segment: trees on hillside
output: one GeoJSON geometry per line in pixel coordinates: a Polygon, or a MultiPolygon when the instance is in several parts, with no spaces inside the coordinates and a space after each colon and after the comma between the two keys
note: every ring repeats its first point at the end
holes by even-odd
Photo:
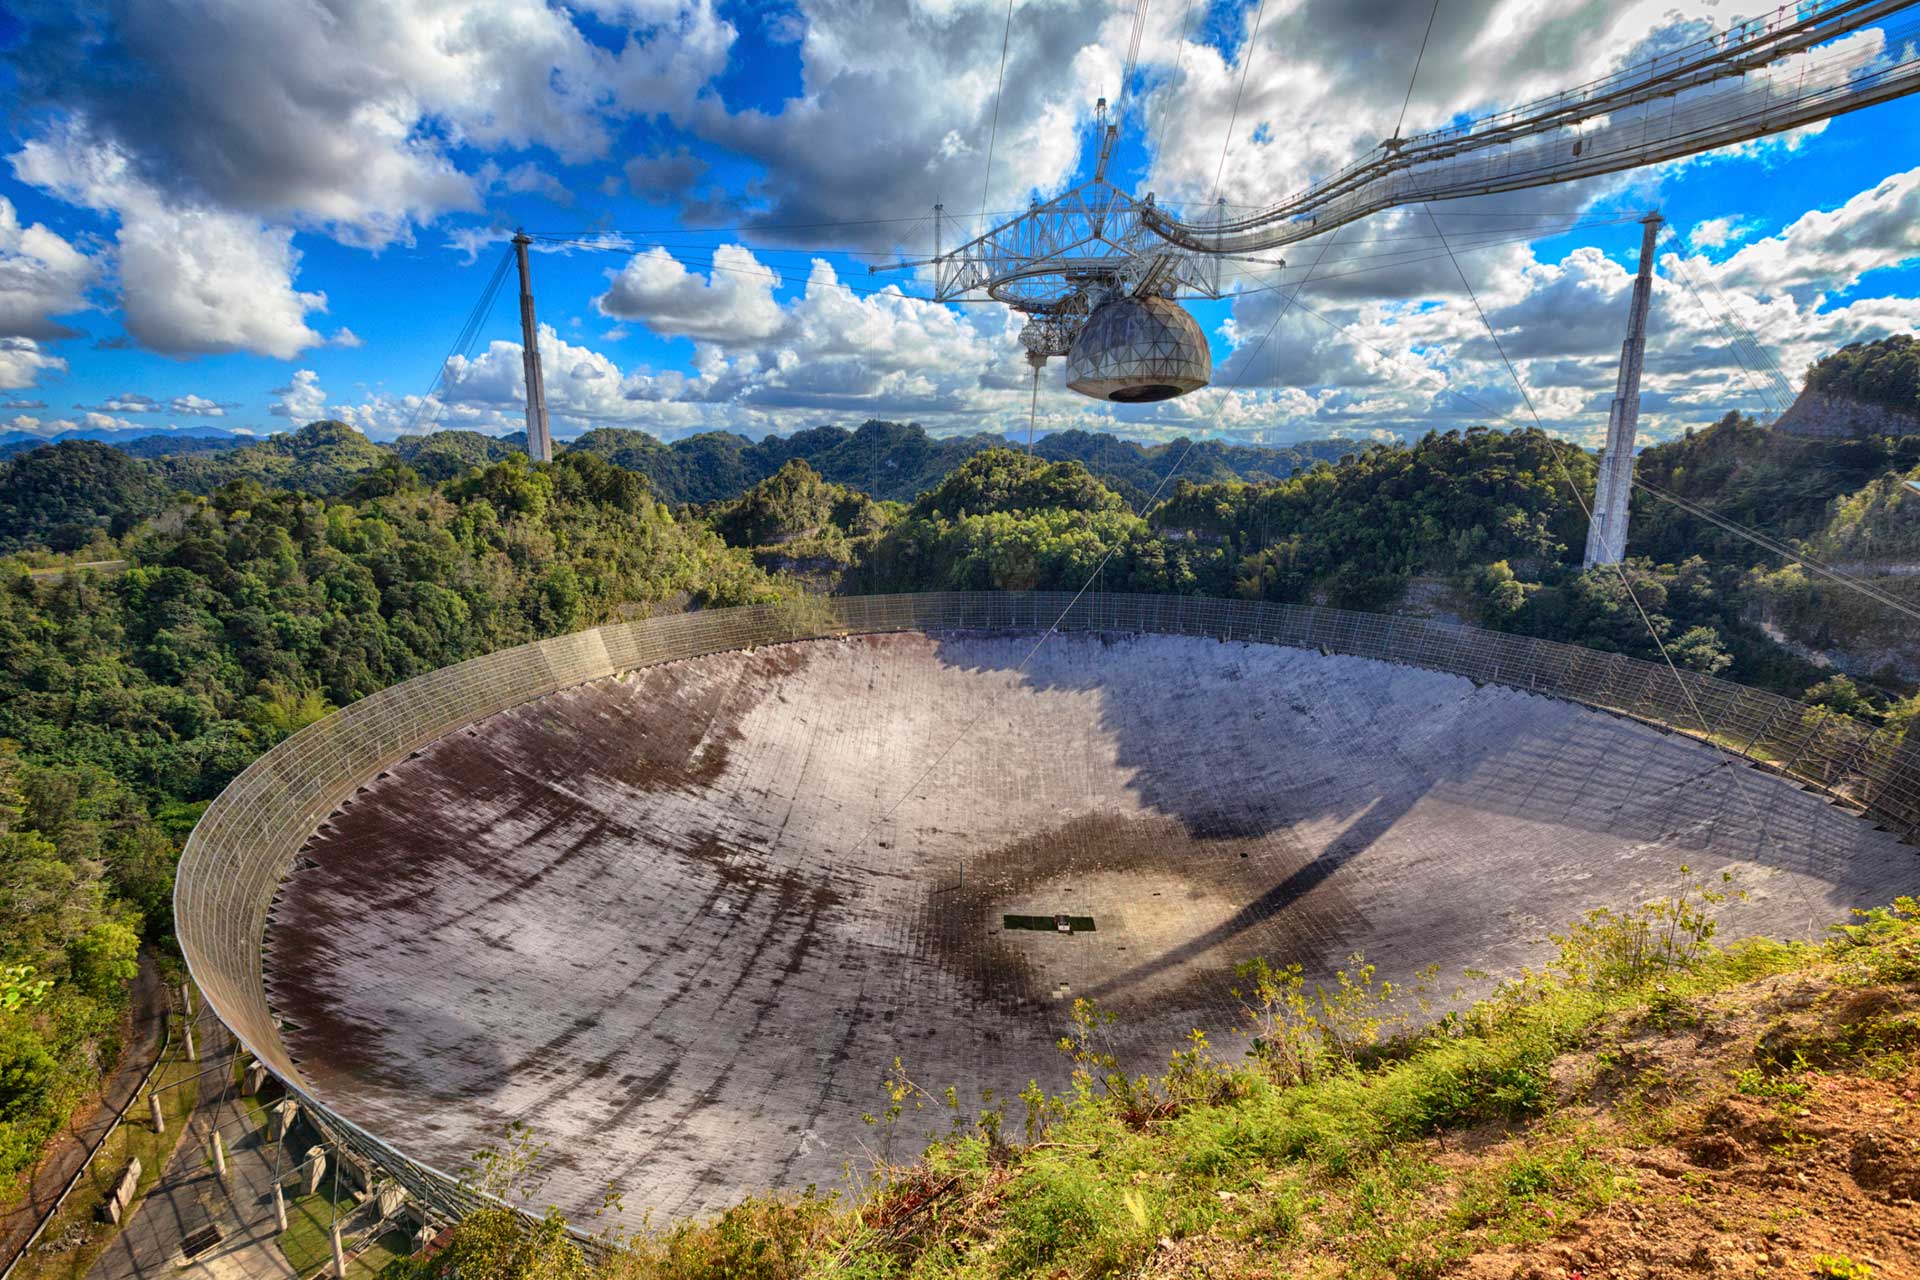
{"type": "Polygon", "coordinates": [[[1875,341],[1850,344],[1809,366],[1804,383],[1806,390],[1842,396],[1911,413],[1920,413],[1920,339],[1910,334],[1899,334],[1875,341]]]}
{"type": "Polygon", "coordinates": [[[137,972],[143,915],[140,909],[171,887],[171,848],[129,792],[98,768],[58,768],[24,763],[12,743],[0,745],[0,986],[0,1188],[36,1163],[43,1146],[118,1053],[118,1025],[128,986],[137,972]]]}
{"type": "Polygon", "coordinates": [[[1377,608],[1397,598],[1407,578],[1419,573],[1450,573],[1504,559],[1536,566],[1555,559],[1584,539],[1585,518],[1574,491],[1592,486],[1593,461],[1579,449],[1531,430],[1508,433],[1477,430],[1430,434],[1409,448],[1372,446],[1337,467],[1324,465],[1272,484],[1183,485],[1151,514],[1153,528],[1165,535],[1213,542],[1227,549],[1240,593],[1296,603],[1324,595],[1330,604],[1377,608]]]}
{"type": "Polygon", "coordinates": [[[12,693],[0,701],[0,732],[40,759],[98,763],[155,798],[206,799],[314,704],[339,706],[400,679],[493,649],[608,620],[654,602],[743,603],[776,598],[785,589],[698,524],[679,522],[654,500],[644,478],[585,455],[567,456],[544,468],[516,456],[438,490],[402,487],[360,502],[330,501],[241,481],[221,487],[174,530],[144,532],[129,547],[135,564],[115,579],[79,575],[53,586],[16,579],[0,591],[0,678],[12,693]]]}
{"type": "Polygon", "coordinates": [[[825,481],[805,461],[793,460],[733,502],[719,504],[707,517],[713,529],[731,546],[747,548],[767,547],[823,537],[859,538],[878,533],[892,518],[886,508],[866,495],[825,481]]]}
{"type": "Polygon", "coordinates": [[[169,490],[149,466],[108,445],[78,439],[36,449],[0,463],[0,554],[36,546],[64,552],[83,548],[98,535],[118,537],[164,506],[169,490]]]}
{"type": "Polygon", "coordinates": [[[1098,572],[1100,589],[1184,592],[1222,588],[1226,584],[1225,564],[1217,548],[1181,544],[1155,537],[1146,521],[1129,510],[1125,501],[1076,462],[1053,462],[1013,450],[997,449],[977,453],[919,498],[868,550],[848,578],[851,587],[870,590],[951,589],[977,590],[1080,589],[1098,572]]]}
{"type": "Polygon", "coordinates": [[[336,420],[320,420],[287,433],[268,436],[260,442],[224,452],[163,458],[155,462],[157,473],[173,488],[202,493],[235,480],[251,481],[283,489],[327,496],[341,495],[366,474],[380,468],[393,454],[347,424],[336,420]]]}
{"type": "MultiPolygon", "coordinates": [[[[1636,478],[1712,509],[1718,514],[1778,538],[1816,538],[1831,519],[1833,504],[1847,500],[1891,471],[1907,472],[1920,465],[1920,437],[1811,439],[1775,432],[1737,413],[1729,413],[1707,429],[1646,449],[1636,461],[1636,478]]],[[[1738,536],[1688,515],[1644,490],[1634,496],[1629,553],[1670,561],[1701,553],[1719,562],[1752,565],[1770,561],[1769,553],[1738,536]]]]}

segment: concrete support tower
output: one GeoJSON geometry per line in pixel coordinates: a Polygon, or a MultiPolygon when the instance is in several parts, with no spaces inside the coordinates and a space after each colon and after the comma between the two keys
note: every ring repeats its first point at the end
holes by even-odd
{"type": "Polygon", "coordinates": [[[523,339],[523,362],[527,397],[526,418],[529,457],[538,462],[551,461],[552,452],[537,335],[534,302],[530,287],[530,274],[528,254],[529,237],[520,231],[513,239],[520,285],[520,314],[523,339]]]}
{"type": "Polygon", "coordinates": [[[1639,408],[1639,387],[1644,358],[1647,318],[1650,305],[1655,246],[1663,219],[1656,211],[1641,220],[1644,229],[1637,277],[1632,297],[1628,332],[1622,351],[1615,396],[1611,404],[1605,453],[1601,463],[1583,567],[1618,563],[1624,558],[1639,408]]]}

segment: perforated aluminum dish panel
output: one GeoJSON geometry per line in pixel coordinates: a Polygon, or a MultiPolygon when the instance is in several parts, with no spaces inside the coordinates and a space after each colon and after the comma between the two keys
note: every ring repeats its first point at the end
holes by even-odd
{"type": "MultiPolygon", "coordinates": [[[[948,636],[1017,632],[1038,635],[1057,622],[1062,633],[1200,637],[1371,659],[1462,677],[1471,682],[1552,696],[1701,737],[1722,749],[1728,774],[1699,745],[1685,744],[1719,787],[1737,775],[1740,755],[1847,802],[1903,836],[1920,820],[1920,785],[1912,753],[1895,739],[1840,715],[1730,683],[1578,647],[1414,619],[1243,601],[1128,595],[944,593],[820,600],[664,617],[583,632],[474,659],[378,692],[303,730],[256,761],[214,801],[192,833],[180,862],[175,901],[178,936],[193,975],[214,1010],[261,1061],[313,1106],[321,1123],[427,1203],[453,1215],[474,1199],[434,1164],[412,1158],[322,1105],[289,1052],[263,977],[269,912],[301,849],[356,791],[447,734],[510,709],[623,672],[795,640],[902,633],[948,636]]],[[[1767,839],[1808,868],[1839,867],[1843,844],[1807,840],[1812,816],[1852,820],[1777,780],[1771,786],[1767,839]]],[[[1098,929],[1059,938],[1078,955],[1125,939],[1124,922],[1069,900],[1006,906],[1013,914],[1092,916],[1098,929]]],[[[1631,792],[1637,762],[1597,759],[1590,769],[1631,792]]],[[[1390,681],[1361,671],[1342,678],[1375,701],[1391,696],[1390,681]]],[[[901,751],[930,754],[945,724],[929,721],[901,751]]],[[[1677,804],[1706,784],[1696,782],[1671,792],[1677,804]]],[[[1072,753],[1061,753],[1054,769],[1079,769],[1072,753]]],[[[1729,809],[1721,826],[1754,818],[1729,809]]],[[[1057,696],[1082,696],[1068,678],[1057,696]]]]}

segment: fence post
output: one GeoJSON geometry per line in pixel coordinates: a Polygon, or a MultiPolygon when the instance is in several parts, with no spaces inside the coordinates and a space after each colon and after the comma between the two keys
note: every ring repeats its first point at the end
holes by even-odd
{"type": "Polygon", "coordinates": [[[149,1099],[153,1126],[155,1134],[164,1134],[166,1130],[163,1109],[157,1092],[149,1092],[149,1099]]]}

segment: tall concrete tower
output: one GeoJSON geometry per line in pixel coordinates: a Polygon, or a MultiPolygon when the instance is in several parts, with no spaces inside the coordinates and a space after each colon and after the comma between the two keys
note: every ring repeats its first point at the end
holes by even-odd
{"type": "Polygon", "coordinates": [[[523,337],[523,364],[526,388],[527,450],[533,460],[543,462],[551,461],[552,453],[540,357],[537,342],[537,330],[533,297],[531,293],[528,249],[531,239],[521,231],[513,239],[518,269],[520,289],[520,313],[523,337]]]}
{"type": "Polygon", "coordinates": [[[1601,463],[1583,567],[1619,563],[1625,556],[1639,406],[1639,387],[1643,364],[1656,241],[1663,219],[1656,211],[1641,220],[1644,229],[1637,277],[1631,301],[1628,333],[1622,349],[1615,396],[1611,404],[1605,453],[1601,463]]]}

